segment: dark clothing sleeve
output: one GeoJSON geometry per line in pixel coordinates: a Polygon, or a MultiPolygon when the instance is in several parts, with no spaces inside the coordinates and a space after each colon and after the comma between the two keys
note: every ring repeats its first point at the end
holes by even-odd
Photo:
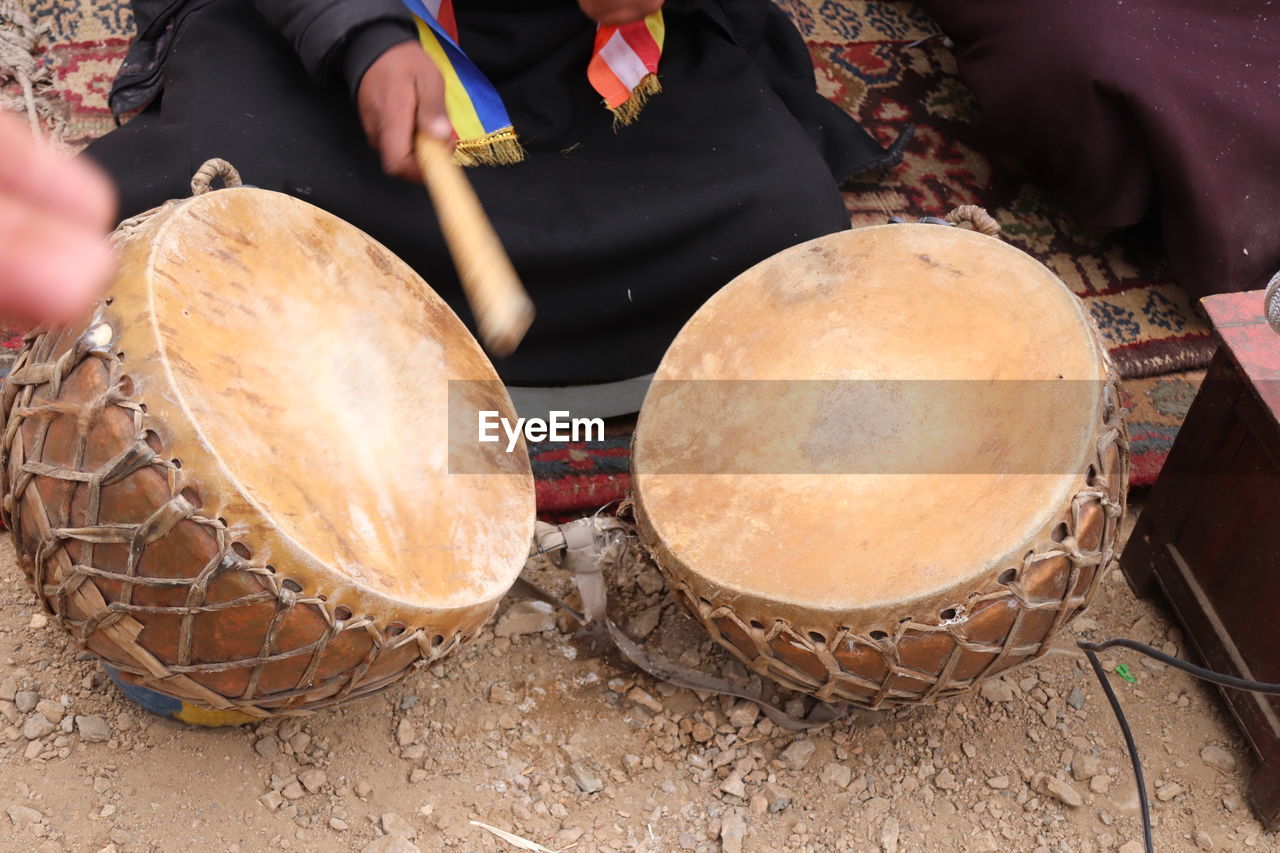
{"type": "Polygon", "coordinates": [[[385,41],[383,23],[397,24],[412,33],[412,18],[400,0],[254,0],[254,5],[267,22],[292,44],[309,76],[318,82],[329,83],[346,70],[345,55],[351,45],[353,33],[361,37],[354,40],[364,48],[366,41],[365,36],[381,36],[382,41],[367,42],[374,47],[381,43],[381,50],[368,59],[359,70],[361,74],[381,52],[394,43],[385,41]]]}
{"type": "MultiPolygon", "coordinates": [[[[413,17],[399,0],[252,0],[257,12],[292,45],[308,75],[319,84],[334,84],[341,78],[353,96],[365,71],[380,54],[396,43],[414,38],[413,17]]],[[[144,107],[158,96],[163,86],[163,69],[169,48],[184,20],[215,0],[134,0],[132,6],[137,32],[111,90],[108,103],[116,116],[144,107]]]]}
{"type": "Polygon", "coordinates": [[[416,41],[416,35],[413,25],[409,21],[379,20],[364,26],[352,34],[341,49],[342,58],[341,75],[353,99],[355,98],[363,75],[378,57],[395,45],[407,41],[416,41]]]}

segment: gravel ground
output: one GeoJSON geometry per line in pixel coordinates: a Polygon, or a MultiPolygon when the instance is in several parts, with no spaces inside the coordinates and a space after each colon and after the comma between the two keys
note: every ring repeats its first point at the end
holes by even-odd
{"type": "MultiPolygon", "coordinates": [[[[365,851],[513,851],[522,849],[475,824],[483,823],[556,851],[1028,851],[1140,853],[1136,794],[1118,729],[1072,638],[1129,636],[1186,656],[1181,633],[1154,604],[1135,600],[1118,573],[1107,578],[1096,606],[1075,622],[1047,657],[965,697],[936,706],[854,713],[845,720],[800,735],[777,730],[752,707],[657,684],[607,655],[601,657],[528,602],[507,603],[480,640],[388,693],[313,717],[228,729],[198,729],[147,714],[125,700],[37,607],[5,538],[0,559],[0,851],[365,851]]],[[[1180,673],[1125,652],[1109,652],[1106,665],[1127,662],[1137,683],[1115,682],[1138,738],[1151,790],[1158,850],[1277,850],[1244,804],[1251,759],[1216,693],[1180,673]]],[[[616,576],[615,616],[673,658],[742,674],[668,595],[656,569],[639,563],[616,576]]],[[[544,581],[564,589],[563,580],[540,568],[544,581]]]]}

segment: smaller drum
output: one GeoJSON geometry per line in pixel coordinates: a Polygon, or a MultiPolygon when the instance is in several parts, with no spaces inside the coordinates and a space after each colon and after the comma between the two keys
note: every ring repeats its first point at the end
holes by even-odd
{"type": "Polygon", "coordinates": [[[712,636],[755,672],[825,700],[845,700],[870,708],[948,697],[1046,652],[1060,628],[1091,601],[1112,553],[1125,500],[1128,452],[1115,372],[1079,301],[1047,268],[1001,241],[966,230],[928,225],[888,225],[831,235],[794,247],[747,271],[715,295],[684,327],[660,365],[639,418],[633,449],[633,498],[641,542],[712,636]]]}
{"type": "Polygon", "coordinates": [[[236,187],[169,204],[129,227],[120,244],[120,271],[104,305],[77,327],[30,335],[5,388],[4,511],[21,563],[38,594],[80,645],[104,659],[119,680],[198,707],[259,717],[303,713],[382,689],[423,664],[440,658],[480,629],[523,568],[534,526],[534,486],[524,445],[511,455],[473,444],[455,449],[453,460],[485,476],[451,474],[448,449],[450,379],[469,405],[514,417],[510,400],[481,349],[447,305],[391,252],[332,215],[286,195],[236,187]]]}

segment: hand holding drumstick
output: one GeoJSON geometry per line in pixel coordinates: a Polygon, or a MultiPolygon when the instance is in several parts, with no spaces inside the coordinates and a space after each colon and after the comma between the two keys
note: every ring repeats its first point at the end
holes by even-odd
{"type": "Polygon", "coordinates": [[[417,44],[408,42],[392,47],[374,62],[362,79],[358,93],[359,112],[371,144],[381,153],[384,170],[402,178],[425,181],[482,341],[496,356],[508,355],[516,348],[533,320],[534,308],[462,169],[453,162],[450,140],[452,129],[443,108],[443,84],[439,72],[417,44]]]}

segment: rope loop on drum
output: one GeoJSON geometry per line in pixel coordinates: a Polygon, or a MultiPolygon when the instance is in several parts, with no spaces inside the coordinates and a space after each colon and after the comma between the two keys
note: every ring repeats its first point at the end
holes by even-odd
{"type": "Polygon", "coordinates": [[[956,226],[967,223],[977,232],[994,237],[1001,235],[1002,228],[998,221],[983,208],[973,204],[965,204],[957,207],[945,216],[945,220],[949,223],[956,226]]]}
{"type": "MultiPolygon", "coordinates": [[[[220,158],[213,158],[204,162],[193,175],[190,184],[192,197],[198,197],[211,191],[214,180],[221,177],[224,188],[229,188],[242,186],[242,180],[237,170],[227,161],[220,158]]],[[[121,221],[109,238],[114,246],[128,241],[136,231],[157,215],[184,201],[184,199],[172,199],[155,207],[121,221]]]]}
{"type": "Polygon", "coordinates": [[[242,186],[242,181],[238,171],[227,161],[221,158],[212,158],[205,161],[194,174],[190,183],[192,196],[199,196],[211,191],[213,181],[217,178],[222,178],[224,188],[232,188],[242,186]]]}

